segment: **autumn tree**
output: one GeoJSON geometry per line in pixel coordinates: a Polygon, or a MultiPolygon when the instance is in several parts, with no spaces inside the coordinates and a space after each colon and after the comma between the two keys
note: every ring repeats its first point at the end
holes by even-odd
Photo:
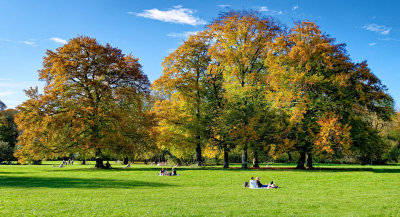
{"type": "Polygon", "coordinates": [[[248,124],[255,113],[254,109],[257,105],[258,94],[262,92],[267,83],[265,81],[266,68],[263,62],[266,56],[266,51],[271,43],[279,34],[281,30],[277,22],[271,18],[260,18],[257,14],[250,12],[235,12],[231,11],[222,15],[206,28],[213,39],[213,42],[209,49],[209,53],[212,59],[218,63],[218,67],[223,71],[225,95],[228,104],[227,107],[232,109],[231,115],[234,117],[234,122],[231,122],[233,128],[240,129],[233,132],[233,136],[237,138],[236,142],[242,149],[242,168],[247,168],[247,152],[251,141],[251,137],[255,135],[254,128],[248,124]]]}
{"type": "Polygon", "coordinates": [[[153,83],[153,89],[161,94],[165,98],[155,103],[155,111],[160,118],[158,128],[160,133],[158,141],[160,146],[166,148],[183,157],[184,153],[178,154],[179,151],[185,150],[186,154],[190,153],[190,150],[195,150],[197,164],[200,166],[202,162],[202,149],[204,142],[204,133],[205,129],[204,118],[206,111],[204,109],[204,100],[205,92],[204,87],[207,77],[207,70],[209,62],[209,57],[207,53],[209,44],[209,38],[202,32],[191,36],[179,48],[164,59],[163,66],[163,75],[153,83]]]}
{"type": "Polygon", "coordinates": [[[205,120],[204,124],[207,124],[206,132],[207,144],[210,151],[211,149],[214,155],[218,155],[221,151],[223,154],[224,168],[229,168],[229,152],[234,149],[236,145],[232,138],[231,133],[231,120],[230,111],[227,107],[227,100],[225,96],[223,68],[219,67],[219,63],[214,59],[209,62],[207,77],[205,85],[205,109],[207,112],[205,116],[205,120]]]}
{"type": "Polygon", "coordinates": [[[39,79],[47,82],[42,94],[38,92],[38,88],[32,88],[26,91],[29,99],[18,107],[19,113],[16,118],[19,128],[23,133],[19,138],[19,144],[23,146],[15,155],[21,159],[30,158],[41,159],[63,156],[67,153],[75,153],[89,154],[96,157],[96,168],[103,168],[103,154],[119,154],[138,147],[138,137],[142,137],[142,130],[144,115],[143,104],[144,98],[149,94],[149,82],[147,77],[142,71],[138,59],[130,55],[124,55],[120,49],[111,47],[109,44],[101,45],[95,39],[84,36],[80,36],[70,40],[67,44],[53,51],[47,50],[43,63],[43,69],[39,70],[39,79]]]}
{"type": "Polygon", "coordinates": [[[303,168],[307,156],[307,166],[312,169],[312,155],[319,152],[332,153],[348,150],[356,137],[355,128],[355,123],[360,123],[361,116],[371,112],[385,119],[392,110],[392,99],[387,95],[385,87],[379,81],[366,67],[366,63],[356,64],[351,62],[344,48],[344,44],[335,44],[333,39],[322,33],[320,29],[314,23],[306,21],[296,24],[287,34],[277,38],[268,54],[265,64],[269,69],[268,81],[272,90],[266,95],[273,103],[274,107],[282,109],[289,117],[291,130],[295,132],[294,140],[296,149],[300,154],[297,168],[303,168]]]}

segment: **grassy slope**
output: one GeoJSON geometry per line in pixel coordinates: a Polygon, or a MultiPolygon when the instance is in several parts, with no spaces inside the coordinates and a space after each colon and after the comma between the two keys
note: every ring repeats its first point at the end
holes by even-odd
{"type": "Polygon", "coordinates": [[[114,165],[114,170],[92,170],[93,165],[85,166],[78,165],[55,168],[50,165],[30,166],[0,165],[0,216],[53,216],[57,215],[80,216],[232,216],[337,216],[400,216],[400,166],[374,166],[372,171],[349,171],[353,168],[366,168],[361,166],[341,165],[329,165],[324,167],[344,167],[350,170],[327,170],[307,171],[285,170],[236,170],[181,168],[177,169],[181,176],[175,177],[165,177],[157,176],[158,167],[139,165],[132,165],[132,168],[123,168],[119,165],[114,165]],[[260,176],[265,183],[273,179],[280,189],[258,190],[246,189],[242,187],[243,182],[248,180],[250,176],[260,176]]]}

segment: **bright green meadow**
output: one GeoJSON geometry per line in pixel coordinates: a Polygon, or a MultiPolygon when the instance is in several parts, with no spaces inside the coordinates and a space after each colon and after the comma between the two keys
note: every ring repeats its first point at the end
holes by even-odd
{"type": "Polygon", "coordinates": [[[92,169],[93,165],[75,165],[62,168],[52,167],[60,162],[45,162],[45,165],[0,165],[0,216],[194,216],[400,216],[400,165],[376,166],[342,165],[316,165],[319,169],[307,171],[289,169],[295,165],[286,165],[273,164],[271,169],[225,169],[214,167],[181,167],[177,170],[181,175],[176,177],[158,176],[159,167],[133,163],[131,168],[125,168],[121,165],[112,164],[113,169],[109,170],[92,169]],[[246,189],[242,184],[252,176],[259,176],[266,185],[271,179],[278,185],[279,189],[246,189]]]}

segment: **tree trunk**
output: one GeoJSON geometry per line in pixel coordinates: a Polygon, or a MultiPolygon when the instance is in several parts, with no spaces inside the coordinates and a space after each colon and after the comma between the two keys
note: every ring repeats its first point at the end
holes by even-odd
{"type": "Polygon", "coordinates": [[[307,157],[307,168],[309,169],[313,169],[312,155],[311,152],[308,152],[307,157]]]}
{"type": "Polygon", "coordinates": [[[81,165],[85,165],[86,164],[86,160],[84,159],[81,164],[81,165]]]}
{"type": "Polygon", "coordinates": [[[253,168],[259,168],[258,153],[257,151],[254,151],[253,166],[253,168]]]}
{"type": "Polygon", "coordinates": [[[145,159],[144,161],[144,165],[145,163],[147,166],[148,162],[147,164],[147,159],[145,159]]]}
{"type": "Polygon", "coordinates": [[[292,155],[290,150],[288,153],[288,159],[290,163],[293,161],[292,155]]]}
{"type": "Polygon", "coordinates": [[[123,160],[123,164],[126,165],[129,163],[128,157],[124,157],[123,160]]]}
{"type": "Polygon", "coordinates": [[[101,149],[97,149],[95,153],[96,159],[95,169],[96,168],[105,168],[105,167],[103,163],[103,161],[101,149]]]}
{"type": "Polygon", "coordinates": [[[300,157],[298,161],[297,166],[296,168],[299,169],[305,169],[305,166],[304,166],[306,154],[305,152],[300,152],[300,157]]]}
{"type": "Polygon", "coordinates": [[[196,146],[196,156],[197,166],[201,166],[202,165],[201,152],[201,146],[199,142],[198,142],[196,146]]]}
{"type": "Polygon", "coordinates": [[[229,155],[226,145],[224,147],[224,168],[229,168],[229,155]]]}
{"type": "Polygon", "coordinates": [[[247,145],[246,147],[242,149],[242,169],[246,169],[247,167],[247,145]]]}
{"type": "Polygon", "coordinates": [[[95,168],[97,168],[102,169],[106,167],[104,166],[102,157],[96,157],[96,161],[95,168]]]}

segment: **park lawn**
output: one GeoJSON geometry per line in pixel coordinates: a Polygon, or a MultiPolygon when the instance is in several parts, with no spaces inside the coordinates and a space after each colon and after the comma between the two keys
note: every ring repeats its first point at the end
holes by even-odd
{"type": "MultiPolygon", "coordinates": [[[[334,165],[316,165],[330,170],[297,171],[289,168],[295,165],[287,165],[288,169],[250,170],[233,169],[182,167],[177,169],[181,176],[171,177],[157,176],[159,167],[133,164],[131,168],[125,168],[121,165],[113,164],[113,170],[94,170],[92,165],[74,165],[63,168],[51,167],[60,163],[46,162],[46,165],[0,165],[0,216],[169,216],[400,216],[400,165],[380,166],[334,165]],[[277,189],[245,189],[242,182],[248,181],[251,176],[260,176],[262,181],[266,183],[272,179],[280,187],[277,189]]],[[[271,167],[285,167],[285,165],[278,164],[271,167]]]]}

